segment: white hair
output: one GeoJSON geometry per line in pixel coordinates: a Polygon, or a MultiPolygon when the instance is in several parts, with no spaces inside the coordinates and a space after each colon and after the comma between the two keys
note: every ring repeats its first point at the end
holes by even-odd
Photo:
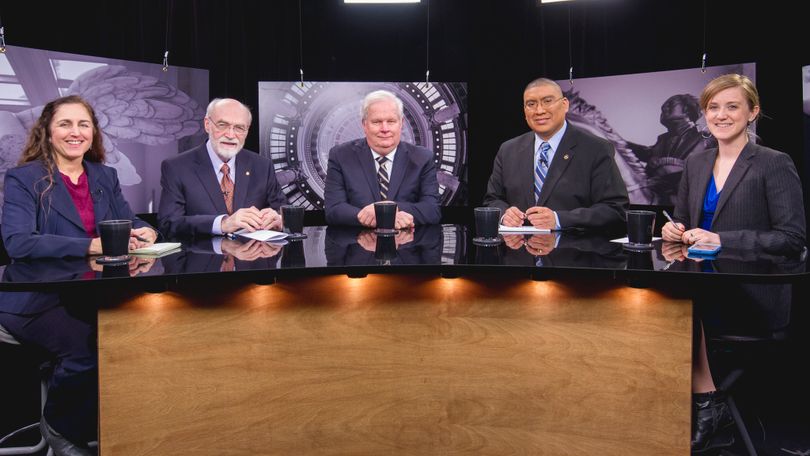
{"type": "Polygon", "coordinates": [[[368,110],[371,105],[377,102],[384,101],[390,101],[395,103],[400,119],[402,119],[404,114],[403,102],[392,92],[385,90],[377,90],[366,95],[363,101],[362,108],[362,120],[366,119],[368,114],[368,110]]]}
{"type": "Polygon", "coordinates": [[[233,102],[237,103],[247,112],[248,116],[248,124],[252,124],[252,114],[250,108],[246,105],[239,101],[235,99],[229,98],[214,98],[208,105],[206,111],[206,116],[210,118],[212,116],[213,112],[219,104],[227,102],[233,102]]]}

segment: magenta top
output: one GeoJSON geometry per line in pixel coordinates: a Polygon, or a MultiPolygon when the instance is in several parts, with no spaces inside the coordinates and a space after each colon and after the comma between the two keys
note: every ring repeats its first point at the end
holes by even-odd
{"type": "Polygon", "coordinates": [[[79,178],[77,183],[73,184],[68,176],[60,173],[67,189],[77,209],[86,232],[91,239],[97,237],[95,222],[95,217],[92,198],[91,197],[86,173],[82,173],[79,178]]]}

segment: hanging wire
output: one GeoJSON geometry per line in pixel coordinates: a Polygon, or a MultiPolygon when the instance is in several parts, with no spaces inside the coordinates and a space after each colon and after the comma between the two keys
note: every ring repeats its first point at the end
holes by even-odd
{"type": "Polygon", "coordinates": [[[5,36],[4,31],[4,27],[2,24],[2,20],[0,16],[0,53],[5,53],[6,51],[5,36]]]}
{"type": "Polygon", "coordinates": [[[704,73],[706,72],[707,56],[707,26],[706,28],[707,20],[707,4],[706,0],[704,0],[703,5],[703,52],[701,60],[701,72],[704,73]]]}
{"type": "Polygon", "coordinates": [[[165,45],[163,57],[163,61],[162,72],[168,72],[169,66],[168,60],[169,52],[170,26],[173,7],[173,0],[170,0],[167,4],[166,18],[165,35],[165,45]]]}
{"type": "Polygon", "coordinates": [[[299,63],[300,83],[300,87],[303,88],[304,86],[303,55],[303,39],[302,16],[302,5],[301,0],[298,0],[299,20],[299,63]]]}
{"type": "Polygon", "coordinates": [[[569,3],[568,8],[568,41],[569,63],[569,82],[572,88],[574,84],[573,79],[573,73],[574,65],[573,67],[572,48],[572,19],[571,6],[569,3]]]}
{"type": "Polygon", "coordinates": [[[427,9],[426,18],[426,65],[425,82],[428,83],[430,74],[429,65],[430,62],[429,57],[429,52],[430,46],[429,48],[430,38],[430,0],[426,0],[426,11],[427,9]]]}

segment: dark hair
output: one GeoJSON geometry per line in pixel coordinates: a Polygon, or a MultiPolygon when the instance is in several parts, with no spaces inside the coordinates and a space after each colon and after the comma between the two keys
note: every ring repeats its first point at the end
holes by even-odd
{"type": "Polygon", "coordinates": [[[535,87],[542,86],[550,86],[556,88],[560,93],[564,97],[563,92],[561,87],[555,81],[548,78],[541,77],[531,81],[527,85],[524,90],[525,91],[535,87]]]}
{"type": "Polygon", "coordinates": [[[50,125],[58,108],[64,105],[73,104],[82,105],[90,115],[93,127],[93,137],[91,147],[85,154],[84,159],[88,161],[100,163],[104,161],[105,153],[102,137],[97,118],[93,109],[87,101],[76,95],[70,95],[53,100],[45,105],[39,117],[30,132],[18,164],[22,164],[38,160],[44,163],[47,171],[46,179],[48,183],[41,196],[45,194],[53,185],[56,166],[55,156],[56,152],[51,141],[50,125]]]}

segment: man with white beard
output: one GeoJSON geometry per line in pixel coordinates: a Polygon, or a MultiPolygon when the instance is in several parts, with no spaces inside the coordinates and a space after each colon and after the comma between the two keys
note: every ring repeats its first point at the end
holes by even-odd
{"type": "Polygon", "coordinates": [[[250,109],[239,101],[232,99],[214,99],[209,103],[204,121],[205,130],[210,139],[204,144],[164,161],[161,167],[161,182],[162,190],[158,214],[159,226],[164,236],[171,238],[188,236],[229,234],[239,230],[281,229],[281,218],[277,210],[287,201],[276,179],[272,161],[250,151],[241,153],[252,119],[250,109]]]}

